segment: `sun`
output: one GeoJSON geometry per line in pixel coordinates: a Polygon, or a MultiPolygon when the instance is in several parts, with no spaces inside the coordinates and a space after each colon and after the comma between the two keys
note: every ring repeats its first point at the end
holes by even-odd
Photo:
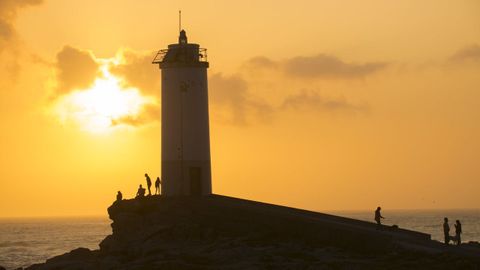
{"type": "Polygon", "coordinates": [[[86,89],[80,89],[65,96],[55,103],[54,110],[62,123],[76,122],[82,129],[94,133],[104,133],[109,131],[118,126],[118,119],[138,117],[144,107],[155,103],[154,98],[142,96],[139,90],[135,88],[126,88],[122,87],[121,80],[108,72],[107,64],[101,67],[102,75],[98,77],[90,88],[86,89]]]}

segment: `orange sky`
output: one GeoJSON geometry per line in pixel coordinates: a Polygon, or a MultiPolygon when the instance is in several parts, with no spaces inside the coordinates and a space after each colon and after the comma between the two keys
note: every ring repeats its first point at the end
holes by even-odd
{"type": "Polygon", "coordinates": [[[160,131],[159,118],[160,70],[150,63],[155,51],[177,41],[178,8],[182,8],[183,24],[190,41],[208,49],[213,189],[216,193],[316,210],[340,210],[373,209],[380,204],[383,209],[479,208],[480,202],[480,87],[480,2],[476,1],[294,1],[180,1],[173,6],[170,1],[126,1],[1,0],[0,6],[0,216],[104,215],[119,189],[128,197],[133,197],[146,172],[155,177],[160,174],[160,131]]]}

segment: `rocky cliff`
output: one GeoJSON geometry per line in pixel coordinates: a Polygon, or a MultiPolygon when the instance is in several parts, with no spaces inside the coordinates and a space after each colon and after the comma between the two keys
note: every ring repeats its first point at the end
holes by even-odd
{"type": "Polygon", "coordinates": [[[107,210],[112,221],[112,235],[107,236],[100,244],[100,249],[92,251],[80,248],[48,260],[43,264],[31,265],[27,270],[78,269],[480,269],[480,248],[472,244],[459,247],[453,246],[446,247],[440,243],[431,240],[429,235],[393,227],[383,227],[379,230],[375,224],[356,220],[308,211],[215,195],[204,197],[163,198],[158,196],[116,202],[107,210]]]}

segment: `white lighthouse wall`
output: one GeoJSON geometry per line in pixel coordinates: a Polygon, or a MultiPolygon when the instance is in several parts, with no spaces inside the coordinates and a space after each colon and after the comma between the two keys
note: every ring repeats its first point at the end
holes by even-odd
{"type": "Polygon", "coordinates": [[[192,195],[192,174],[200,174],[201,184],[201,195],[211,194],[211,173],[209,127],[208,96],[207,72],[205,67],[170,67],[162,69],[162,168],[163,194],[167,196],[192,195]]]}

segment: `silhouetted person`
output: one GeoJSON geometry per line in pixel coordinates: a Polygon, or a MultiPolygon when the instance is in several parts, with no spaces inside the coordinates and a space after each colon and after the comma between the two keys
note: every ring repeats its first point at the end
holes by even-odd
{"type": "Polygon", "coordinates": [[[450,240],[450,234],[449,236],[450,228],[450,227],[448,223],[448,217],[447,219],[445,216],[443,225],[444,237],[444,241],[446,245],[448,245],[450,240]]]}
{"type": "Polygon", "coordinates": [[[136,196],[136,198],[143,197],[145,196],[145,187],[144,189],[140,183],[136,196]]]}
{"type": "Polygon", "coordinates": [[[146,172],[145,175],[147,184],[147,188],[148,188],[149,195],[151,195],[151,187],[152,183],[150,178],[146,172]]]}
{"type": "Polygon", "coordinates": [[[381,228],[381,219],[385,218],[381,215],[380,210],[381,212],[381,207],[377,207],[376,211],[375,212],[375,218],[374,218],[377,224],[377,229],[380,228],[381,228]]]}
{"type": "Polygon", "coordinates": [[[161,181],[159,177],[158,176],[155,182],[155,194],[159,194],[160,196],[160,189],[161,181]]]}
{"type": "Polygon", "coordinates": [[[119,190],[116,197],[117,202],[118,201],[121,201],[123,198],[123,196],[121,192],[119,190]]]}
{"type": "Polygon", "coordinates": [[[456,223],[454,224],[455,228],[455,234],[456,232],[455,236],[457,245],[460,245],[461,244],[461,240],[462,226],[459,220],[456,220],[456,223]]]}

